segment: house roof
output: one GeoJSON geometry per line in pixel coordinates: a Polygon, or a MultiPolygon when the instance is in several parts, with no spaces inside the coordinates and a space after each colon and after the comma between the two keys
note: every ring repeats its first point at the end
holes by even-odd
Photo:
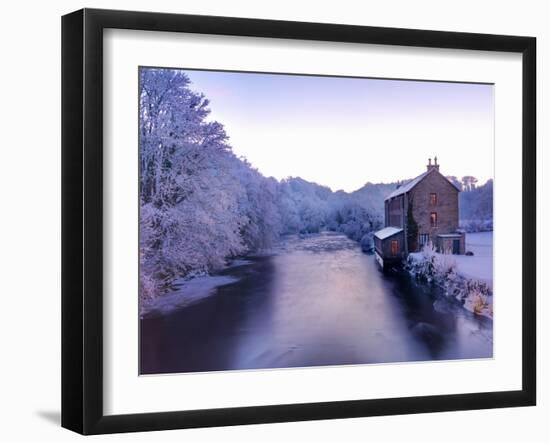
{"type": "Polygon", "coordinates": [[[395,227],[386,227],[374,233],[374,236],[380,239],[381,240],[383,240],[394,235],[403,231],[403,229],[395,227]]]}
{"type": "MultiPolygon", "coordinates": [[[[402,185],[387,196],[385,199],[386,200],[390,199],[408,192],[412,189],[421,181],[428,175],[433,171],[437,171],[435,168],[425,172],[422,174],[402,185]]],[[[459,191],[461,190],[457,186],[442,175],[449,183],[459,191]]]]}

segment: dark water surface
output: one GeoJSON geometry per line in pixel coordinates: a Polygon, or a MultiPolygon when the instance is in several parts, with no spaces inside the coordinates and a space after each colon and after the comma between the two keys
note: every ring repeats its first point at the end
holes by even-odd
{"type": "Polygon", "coordinates": [[[406,274],[384,274],[378,268],[373,256],[363,254],[356,243],[339,234],[324,233],[303,238],[296,236],[286,238],[271,256],[250,257],[219,274],[239,280],[214,289],[212,294],[188,306],[163,314],[150,313],[140,320],[141,374],[294,367],[492,357],[492,321],[472,314],[441,297],[434,288],[417,283],[406,274]]]}

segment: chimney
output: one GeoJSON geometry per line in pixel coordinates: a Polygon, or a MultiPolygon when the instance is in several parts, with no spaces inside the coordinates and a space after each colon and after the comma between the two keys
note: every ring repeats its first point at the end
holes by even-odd
{"type": "Polygon", "coordinates": [[[437,156],[435,156],[434,159],[434,164],[432,164],[432,160],[433,159],[429,158],[429,162],[427,166],[427,170],[429,171],[433,169],[437,169],[435,170],[439,171],[439,166],[437,162],[437,156]]]}

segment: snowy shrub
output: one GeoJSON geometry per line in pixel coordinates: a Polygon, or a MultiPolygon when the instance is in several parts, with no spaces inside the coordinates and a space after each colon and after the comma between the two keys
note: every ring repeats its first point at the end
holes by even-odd
{"type": "Polygon", "coordinates": [[[405,264],[405,269],[414,276],[423,281],[437,285],[443,289],[446,295],[464,305],[465,308],[477,314],[487,316],[492,318],[492,292],[489,286],[485,283],[478,280],[466,278],[458,273],[456,269],[456,264],[451,255],[437,253],[431,242],[423,248],[421,252],[409,254],[405,264]]]}
{"type": "Polygon", "coordinates": [[[139,294],[141,300],[148,300],[154,298],[158,292],[159,288],[156,280],[154,280],[151,276],[146,274],[141,274],[139,282],[139,294]]]}
{"type": "Polygon", "coordinates": [[[437,263],[436,262],[437,256],[435,248],[430,241],[426,246],[425,244],[420,253],[409,254],[409,255],[405,264],[405,268],[409,270],[416,278],[429,282],[433,281],[436,276],[437,263]]]}
{"type": "Polygon", "coordinates": [[[493,309],[491,301],[492,297],[484,288],[478,287],[472,289],[466,296],[464,300],[464,307],[470,311],[478,315],[484,315],[492,318],[493,314],[493,309]]]}

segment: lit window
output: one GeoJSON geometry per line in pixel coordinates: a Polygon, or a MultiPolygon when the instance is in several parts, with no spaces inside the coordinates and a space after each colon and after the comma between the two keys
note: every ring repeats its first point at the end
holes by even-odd
{"type": "Polygon", "coordinates": [[[391,253],[394,257],[395,256],[397,255],[399,251],[399,247],[398,240],[392,240],[391,243],[391,253]]]}
{"type": "Polygon", "coordinates": [[[430,193],[430,205],[432,206],[436,206],[437,204],[437,194],[435,193],[430,193]]]}
{"type": "Polygon", "coordinates": [[[432,212],[430,215],[430,226],[433,227],[437,227],[437,214],[436,212],[432,212]]]}

